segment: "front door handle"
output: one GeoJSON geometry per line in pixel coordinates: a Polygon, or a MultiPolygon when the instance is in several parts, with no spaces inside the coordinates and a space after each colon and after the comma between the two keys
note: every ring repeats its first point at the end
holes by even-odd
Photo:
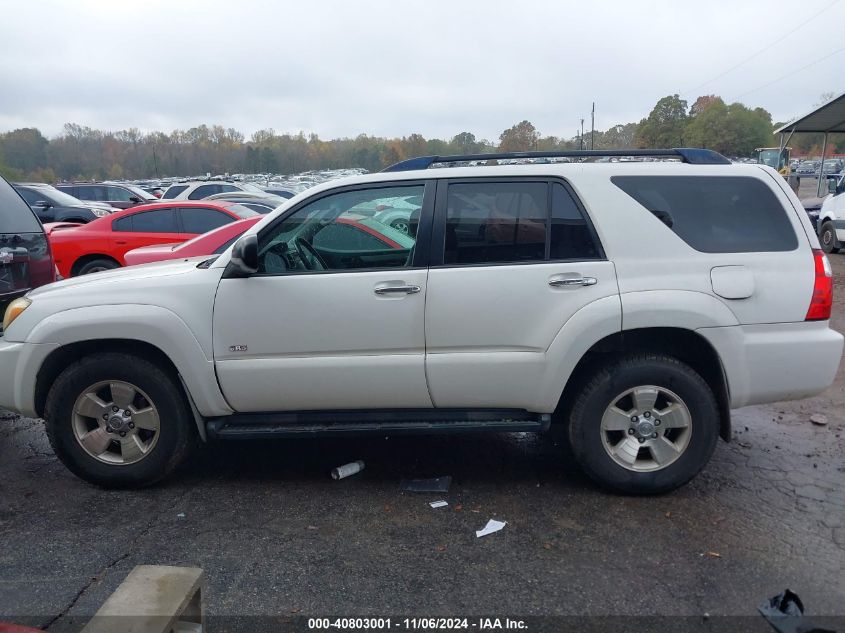
{"type": "Polygon", "coordinates": [[[597,279],[593,277],[584,277],[582,276],[574,277],[556,276],[549,279],[548,285],[552,287],[563,287],[586,286],[596,285],[597,279]]]}
{"type": "Polygon", "coordinates": [[[394,294],[414,294],[419,293],[421,289],[420,286],[414,285],[398,285],[392,286],[376,287],[374,290],[375,294],[379,295],[394,294]]]}

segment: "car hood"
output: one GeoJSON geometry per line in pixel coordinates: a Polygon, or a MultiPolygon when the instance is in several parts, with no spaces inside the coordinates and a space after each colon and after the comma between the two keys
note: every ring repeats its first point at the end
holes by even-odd
{"type": "Polygon", "coordinates": [[[84,294],[97,293],[110,293],[115,285],[119,286],[121,295],[128,295],[131,288],[148,288],[162,283],[162,278],[187,274],[197,270],[197,265],[210,257],[202,256],[193,258],[166,261],[99,272],[63,280],[31,291],[28,295],[32,299],[49,298],[71,292],[88,291],[84,294]]]}

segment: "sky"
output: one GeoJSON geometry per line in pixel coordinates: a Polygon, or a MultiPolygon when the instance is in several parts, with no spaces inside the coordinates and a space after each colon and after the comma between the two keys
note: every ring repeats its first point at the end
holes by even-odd
{"type": "Polygon", "coordinates": [[[257,129],[272,128],[279,133],[315,133],[324,139],[362,134],[393,137],[419,133],[428,138],[448,138],[464,130],[494,141],[503,130],[526,118],[544,135],[574,137],[583,117],[589,130],[591,102],[596,102],[596,129],[643,119],[662,96],[679,92],[690,104],[701,94],[712,94],[771,111],[774,121],[786,121],[811,109],[824,93],[845,91],[842,71],[845,49],[838,36],[845,21],[845,0],[577,0],[319,0],[63,0],[0,0],[0,131],[37,126],[47,137],[59,134],[67,121],[109,131],[134,127],[144,131],[184,129],[203,123],[234,127],[248,136],[257,129]]]}

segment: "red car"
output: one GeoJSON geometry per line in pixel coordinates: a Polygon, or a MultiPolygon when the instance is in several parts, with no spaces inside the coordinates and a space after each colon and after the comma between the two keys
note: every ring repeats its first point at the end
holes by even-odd
{"type": "Polygon", "coordinates": [[[128,252],[124,256],[125,263],[129,266],[173,259],[188,258],[206,255],[219,254],[227,248],[250,227],[258,222],[263,216],[259,215],[232,222],[182,243],[156,245],[138,248],[128,252]]]}
{"type": "Polygon", "coordinates": [[[181,242],[237,220],[260,215],[236,203],[219,203],[211,201],[170,201],[140,205],[99,218],[83,225],[70,227],[65,224],[52,227],[47,233],[59,272],[64,278],[120,267],[126,264],[124,257],[128,251],[144,246],[181,242]]]}

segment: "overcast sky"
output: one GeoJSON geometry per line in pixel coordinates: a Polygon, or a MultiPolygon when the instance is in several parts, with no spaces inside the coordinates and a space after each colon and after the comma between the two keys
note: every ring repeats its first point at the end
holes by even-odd
{"type": "Polygon", "coordinates": [[[325,138],[368,134],[393,137],[415,133],[444,138],[469,130],[479,138],[496,139],[503,129],[528,118],[543,135],[574,136],[583,116],[589,129],[590,103],[596,101],[596,128],[642,119],[660,97],[677,92],[692,103],[698,95],[712,93],[770,110],[775,120],[787,120],[811,108],[824,92],[842,92],[845,49],[840,36],[845,19],[845,0],[709,0],[702,2],[671,0],[434,0],[420,1],[251,0],[0,0],[0,131],[33,125],[49,136],[58,134],[66,121],[112,131],[130,127],[168,131],[204,123],[234,127],[248,135],[268,126],[279,132],[314,132],[325,138]],[[774,47],[726,73],[768,45],[774,47]]]}

